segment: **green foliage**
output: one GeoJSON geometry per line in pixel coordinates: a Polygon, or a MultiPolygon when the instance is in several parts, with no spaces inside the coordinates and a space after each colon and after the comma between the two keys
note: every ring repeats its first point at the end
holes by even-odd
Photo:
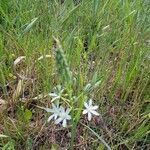
{"type": "MultiPolygon", "coordinates": [[[[143,142],[145,147],[148,142],[150,128],[149,124],[150,94],[150,56],[150,43],[149,39],[150,29],[149,25],[150,19],[150,0],[119,1],[113,0],[49,0],[0,0],[0,99],[4,99],[8,105],[8,109],[1,114],[2,118],[0,121],[2,132],[0,136],[0,144],[6,149],[17,149],[24,143],[24,149],[32,149],[36,144],[42,146],[37,141],[43,138],[42,132],[46,131],[47,126],[44,121],[44,112],[37,110],[36,105],[46,107],[51,105],[51,99],[46,97],[40,98],[35,102],[34,97],[48,93],[53,90],[56,85],[60,85],[63,89],[63,101],[64,105],[69,105],[72,109],[72,122],[71,127],[67,130],[72,130],[72,143],[66,141],[72,148],[77,144],[75,132],[78,131],[78,125],[81,119],[86,122],[85,118],[81,117],[84,102],[88,97],[92,97],[100,107],[100,111],[102,116],[102,120],[98,121],[94,119],[87,127],[96,136],[88,136],[87,131],[81,136],[83,141],[91,141],[95,144],[88,143],[87,145],[92,145],[91,149],[104,149],[103,145],[99,145],[98,139],[101,140],[101,136],[108,140],[105,142],[112,148],[121,149],[128,148],[126,149],[141,148],[139,141],[143,142]],[[21,88],[23,89],[18,95],[18,101],[14,102],[13,98],[17,85],[21,79],[16,75],[18,73],[26,77],[21,88]],[[26,56],[26,60],[19,63],[15,73],[14,64],[14,60],[21,56],[26,56]],[[42,55],[43,59],[39,61],[38,60],[42,55]],[[95,133],[93,125],[97,129],[95,133]],[[17,140],[15,142],[9,139],[17,140]],[[50,55],[47,59],[46,55],[50,55]]],[[[48,132],[44,137],[45,142],[43,148],[51,145],[48,134],[53,134],[48,132]]],[[[55,149],[54,145],[51,149],[55,149]]]]}
{"type": "Polygon", "coordinates": [[[13,141],[10,141],[6,144],[5,145],[2,149],[3,150],[15,150],[15,145],[13,141]]]}
{"type": "Polygon", "coordinates": [[[128,141],[132,141],[141,140],[150,133],[150,125],[146,123],[150,122],[149,121],[149,119],[145,120],[140,126],[140,127],[137,128],[132,134],[131,138],[129,138],[130,140],[128,141]]]}

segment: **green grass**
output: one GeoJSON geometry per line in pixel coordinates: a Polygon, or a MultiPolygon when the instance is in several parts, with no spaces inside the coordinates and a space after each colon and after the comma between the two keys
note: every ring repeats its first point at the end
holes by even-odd
{"type": "Polygon", "coordinates": [[[149,0],[123,0],[81,0],[78,4],[70,0],[65,0],[63,4],[60,0],[1,0],[0,3],[0,118],[0,149],[4,150],[23,149],[37,149],[41,150],[50,149],[55,150],[64,147],[67,149],[80,149],[103,150],[109,148],[114,150],[149,149],[150,137],[150,40],[150,4],[149,0]],[[64,95],[67,94],[66,99],[61,99],[61,104],[68,107],[72,108],[71,114],[73,118],[69,125],[66,129],[52,123],[47,123],[47,113],[38,107],[51,107],[51,97],[43,97],[48,93],[52,92],[57,85],[61,85],[64,90],[64,95]],[[87,122],[86,117],[82,116],[83,103],[88,98],[92,98],[95,104],[99,106],[99,111],[102,117],[95,117],[91,122],[87,122]],[[14,65],[15,60],[21,56],[26,56],[18,64],[14,65]],[[38,60],[42,55],[44,59],[38,60]],[[35,100],[38,95],[42,95],[35,100]]]}

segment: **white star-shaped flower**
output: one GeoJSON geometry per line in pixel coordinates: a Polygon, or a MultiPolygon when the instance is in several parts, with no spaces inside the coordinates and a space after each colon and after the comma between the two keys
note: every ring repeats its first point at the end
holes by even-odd
{"type": "Polygon", "coordinates": [[[61,105],[60,107],[60,109],[59,118],[54,122],[57,124],[61,123],[62,121],[62,126],[65,127],[67,126],[67,120],[71,120],[71,116],[69,114],[71,110],[72,109],[67,108],[65,112],[65,107],[64,109],[61,105]]]}
{"type": "Polygon", "coordinates": [[[54,88],[54,92],[52,93],[47,94],[52,98],[51,102],[53,102],[58,99],[60,99],[64,90],[65,89],[61,89],[63,88],[59,85],[54,88]]]}
{"type": "Polygon", "coordinates": [[[52,109],[48,108],[45,108],[46,111],[49,112],[53,113],[48,119],[47,121],[49,122],[50,121],[54,118],[54,120],[56,120],[60,113],[60,111],[59,104],[56,104],[56,106],[53,102],[52,104],[52,109]]]}
{"type": "Polygon", "coordinates": [[[98,109],[98,106],[97,105],[93,106],[92,103],[92,99],[90,99],[89,102],[90,103],[84,102],[84,105],[86,109],[84,109],[83,114],[88,114],[88,121],[91,121],[92,117],[92,115],[100,116],[98,115],[100,115],[97,111],[96,113],[96,109],[98,109]]]}

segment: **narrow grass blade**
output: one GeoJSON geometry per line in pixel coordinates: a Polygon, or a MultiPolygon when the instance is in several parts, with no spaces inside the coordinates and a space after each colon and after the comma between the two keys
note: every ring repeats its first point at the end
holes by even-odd
{"type": "Polygon", "coordinates": [[[104,139],[101,139],[103,138],[99,136],[96,132],[86,125],[82,123],[81,123],[84,127],[88,128],[99,140],[106,146],[108,150],[112,150],[108,144],[106,143],[104,139]]]}
{"type": "Polygon", "coordinates": [[[37,21],[39,19],[36,17],[37,18],[33,18],[29,24],[27,25],[25,29],[24,29],[22,34],[24,34],[28,32],[33,26],[37,21]]]}

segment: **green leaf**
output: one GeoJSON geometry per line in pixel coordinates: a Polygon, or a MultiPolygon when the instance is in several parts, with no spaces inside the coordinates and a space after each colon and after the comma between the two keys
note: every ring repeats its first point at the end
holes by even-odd
{"type": "Polygon", "coordinates": [[[29,137],[26,142],[26,146],[28,150],[29,148],[29,150],[32,149],[33,141],[30,137],[29,137]]]}
{"type": "Polygon", "coordinates": [[[26,109],[24,113],[24,118],[27,122],[28,121],[32,118],[32,112],[30,110],[26,109]]]}
{"type": "Polygon", "coordinates": [[[56,144],[52,144],[51,150],[59,150],[59,146],[56,144]]]}
{"type": "Polygon", "coordinates": [[[6,144],[5,145],[2,149],[3,150],[15,150],[14,146],[15,146],[13,141],[10,141],[6,144]]]}
{"type": "Polygon", "coordinates": [[[95,150],[105,150],[105,146],[102,144],[100,144],[98,148],[95,150]]]}
{"type": "Polygon", "coordinates": [[[150,133],[150,124],[147,124],[147,121],[146,121],[142,123],[140,127],[135,130],[131,138],[129,139],[133,141],[140,140],[144,137],[150,133]]]}
{"type": "Polygon", "coordinates": [[[21,36],[25,34],[31,30],[31,29],[37,21],[38,20],[37,16],[35,19],[34,17],[31,21],[26,27],[23,31],[19,36],[21,36]]]}

